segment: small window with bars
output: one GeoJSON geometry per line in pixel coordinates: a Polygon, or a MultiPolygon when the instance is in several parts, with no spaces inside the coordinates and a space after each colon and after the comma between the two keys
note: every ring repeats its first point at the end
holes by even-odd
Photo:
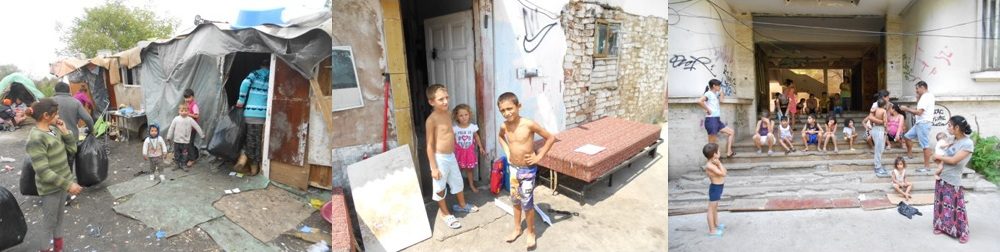
{"type": "Polygon", "coordinates": [[[1000,0],[982,0],[981,11],[981,44],[982,55],[981,70],[986,71],[1000,71],[1000,4],[1000,0]]]}

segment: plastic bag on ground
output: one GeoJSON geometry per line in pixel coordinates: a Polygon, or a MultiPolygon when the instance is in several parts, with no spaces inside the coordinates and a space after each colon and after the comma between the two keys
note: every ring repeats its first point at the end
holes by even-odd
{"type": "Polygon", "coordinates": [[[21,243],[25,237],[27,230],[24,216],[16,199],[13,194],[4,187],[0,187],[0,251],[3,251],[21,243]]]}
{"type": "Polygon", "coordinates": [[[234,161],[240,157],[241,150],[244,143],[246,129],[243,116],[243,110],[234,107],[230,109],[227,115],[219,119],[218,123],[215,128],[208,146],[208,153],[227,160],[234,161]]]}
{"type": "Polygon", "coordinates": [[[35,179],[35,172],[32,165],[30,159],[25,159],[22,168],[22,172],[20,180],[20,190],[22,195],[31,196],[38,196],[37,187],[35,179]]]}
{"type": "Polygon", "coordinates": [[[77,181],[80,186],[87,187],[93,186],[99,184],[107,178],[109,161],[105,144],[100,142],[92,135],[88,135],[84,141],[79,145],[75,160],[77,181]]]}

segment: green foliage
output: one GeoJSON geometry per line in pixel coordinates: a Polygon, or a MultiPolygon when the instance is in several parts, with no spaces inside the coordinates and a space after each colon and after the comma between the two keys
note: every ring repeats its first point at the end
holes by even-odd
{"type": "Polygon", "coordinates": [[[177,21],[173,19],[157,17],[152,11],[138,8],[130,8],[117,1],[110,1],[101,6],[90,8],[86,8],[84,16],[75,18],[71,26],[61,32],[66,35],[61,39],[68,45],[61,53],[68,56],[83,53],[87,58],[96,56],[97,50],[108,49],[115,53],[136,46],[139,41],[160,38],[165,38],[170,36],[177,21]]]}
{"type": "Polygon", "coordinates": [[[38,88],[45,96],[46,97],[50,97],[54,95],[54,87],[59,81],[60,80],[54,78],[46,77],[46,78],[39,80],[34,80],[36,88],[38,88]]]}
{"type": "Polygon", "coordinates": [[[0,65],[0,78],[6,77],[8,75],[12,73],[19,72],[20,72],[20,69],[15,65],[10,64],[6,65],[0,65]]]}
{"type": "Polygon", "coordinates": [[[987,180],[1000,185],[1000,149],[998,149],[998,145],[1000,145],[1000,138],[993,136],[983,138],[977,131],[971,135],[972,139],[975,143],[975,148],[971,162],[971,168],[975,170],[976,172],[985,176],[987,180]]]}

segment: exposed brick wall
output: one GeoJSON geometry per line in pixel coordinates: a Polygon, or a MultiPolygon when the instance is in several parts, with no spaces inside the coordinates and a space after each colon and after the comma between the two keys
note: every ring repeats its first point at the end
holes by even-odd
{"type": "Polygon", "coordinates": [[[632,15],[617,8],[595,4],[578,2],[568,4],[562,13],[561,21],[566,33],[568,50],[564,58],[564,101],[567,111],[567,127],[572,127],[607,116],[614,116],[641,122],[650,123],[663,120],[667,67],[667,23],[665,19],[632,15]],[[618,57],[604,58],[594,57],[596,29],[598,19],[621,24],[618,40],[618,57]]]}

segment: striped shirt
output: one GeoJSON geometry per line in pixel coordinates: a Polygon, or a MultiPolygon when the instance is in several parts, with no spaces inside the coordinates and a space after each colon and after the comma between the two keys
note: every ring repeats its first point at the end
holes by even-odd
{"type": "Polygon", "coordinates": [[[75,174],[71,171],[68,161],[68,155],[75,155],[77,151],[77,140],[72,133],[56,135],[59,130],[51,126],[48,133],[33,126],[28,136],[28,140],[26,146],[26,151],[30,158],[36,174],[35,181],[38,193],[42,196],[59,192],[61,190],[67,191],[76,180],[75,174]]]}

